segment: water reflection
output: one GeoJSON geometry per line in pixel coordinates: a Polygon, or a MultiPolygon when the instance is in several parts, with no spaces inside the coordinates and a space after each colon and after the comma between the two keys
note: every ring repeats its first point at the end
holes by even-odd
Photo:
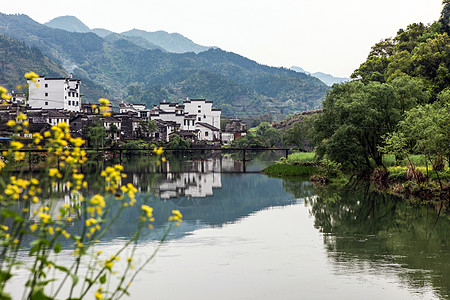
{"type": "MultiPolygon", "coordinates": [[[[325,246],[338,274],[352,274],[368,271],[373,274],[383,274],[394,271],[409,287],[420,289],[430,285],[438,296],[447,299],[450,295],[450,246],[449,242],[450,220],[449,215],[440,215],[436,209],[418,205],[412,205],[403,200],[395,198],[384,193],[378,193],[369,184],[359,184],[343,190],[337,190],[333,188],[315,188],[316,196],[307,198],[306,203],[309,207],[314,218],[314,226],[324,233],[323,238],[325,246]]],[[[289,187],[293,183],[285,184],[289,187]]],[[[287,189],[291,194],[293,190],[287,189]]]]}

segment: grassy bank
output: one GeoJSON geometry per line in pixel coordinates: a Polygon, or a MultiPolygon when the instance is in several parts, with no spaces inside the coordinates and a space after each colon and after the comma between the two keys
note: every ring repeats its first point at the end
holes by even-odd
{"type": "Polygon", "coordinates": [[[294,153],[289,155],[287,159],[282,157],[279,162],[264,169],[263,173],[267,175],[274,176],[310,176],[317,173],[317,169],[316,164],[314,160],[315,154],[314,152],[301,152],[299,153],[294,153]]]}

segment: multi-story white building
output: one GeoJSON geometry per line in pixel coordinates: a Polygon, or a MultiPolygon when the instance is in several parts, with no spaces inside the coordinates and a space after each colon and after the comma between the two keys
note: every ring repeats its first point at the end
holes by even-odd
{"type": "Polygon", "coordinates": [[[33,81],[28,79],[29,95],[28,104],[33,108],[52,109],[79,112],[81,107],[81,94],[80,92],[81,80],[69,78],[54,78],[38,77],[33,81]]]}
{"type": "Polygon", "coordinates": [[[151,112],[150,117],[153,120],[160,120],[168,122],[174,122],[178,124],[181,131],[185,131],[196,132],[196,136],[201,140],[213,141],[220,139],[220,124],[221,110],[212,108],[213,102],[205,99],[188,99],[182,103],[184,104],[170,103],[162,102],[159,106],[155,106],[151,112]]]}
{"type": "Polygon", "coordinates": [[[189,115],[196,115],[196,123],[201,122],[206,123],[217,128],[220,128],[220,122],[221,110],[212,108],[213,102],[205,99],[188,99],[183,102],[184,108],[185,113],[189,115]]]}

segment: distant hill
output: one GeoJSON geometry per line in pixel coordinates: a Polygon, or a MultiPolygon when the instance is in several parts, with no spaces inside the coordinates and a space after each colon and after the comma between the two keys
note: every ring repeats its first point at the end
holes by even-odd
{"type": "Polygon", "coordinates": [[[92,32],[103,38],[107,38],[109,35],[109,40],[115,41],[119,39],[118,36],[122,36],[126,39],[146,49],[157,49],[174,53],[180,53],[193,52],[197,53],[208,50],[209,47],[202,46],[197,44],[180,34],[176,33],[168,33],[164,31],[149,32],[142,30],[135,29],[119,34],[106,29],[98,28],[92,29],[92,30],[76,17],[72,16],[60,16],[44,24],[52,28],[65,30],[71,32],[85,33],[92,32]]]}
{"type": "Polygon", "coordinates": [[[111,31],[106,29],[99,28],[95,28],[90,31],[92,32],[103,38],[109,35],[110,34],[115,33],[111,31]]]}
{"type": "Polygon", "coordinates": [[[350,78],[335,77],[329,74],[324,73],[320,72],[311,73],[307,71],[306,72],[303,68],[296,66],[292,66],[290,69],[295,71],[298,72],[307,74],[315,77],[319,79],[326,84],[326,85],[331,86],[336,83],[341,83],[345,82],[350,81],[350,78]]]}
{"type": "Polygon", "coordinates": [[[131,42],[138,46],[139,46],[145,49],[153,50],[157,49],[162,51],[166,51],[165,49],[152,43],[145,39],[141,37],[133,36],[125,36],[120,34],[114,33],[112,33],[104,37],[105,40],[109,42],[115,42],[119,40],[126,40],[131,42]]]}
{"type": "Polygon", "coordinates": [[[135,103],[145,103],[148,107],[163,100],[180,101],[186,98],[204,97],[214,101],[214,106],[222,109],[224,115],[253,115],[269,113],[275,115],[281,114],[285,115],[300,111],[314,109],[319,107],[328,87],[318,79],[303,73],[299,73],[283,68],[276,68],[265,66],[234,53],[216,49],[212,49],[198,53],[191,52],[179,54],[166,52],[157,49],[149,50],[133,41],[112,36],[104,39],[92,32],[86,33],[70,32],[45,26],[34,21],[26,15],[8,15],[0,13],[0,32],[22,41],[30,47],[35,47],[69,71],[77,78],[82,80],[84,99],[88,101],[95,101],[101,96],[107,97],[115,103],[124,100],[135,103]]]}
{"type": "Polygon", "coordinates": [[[205,51],[209,49],[209,47],[202,46],[194,43],[194,42],[180,34],[176,33],[168,33],[164,31],[149,32],[142,30],[136,29],[132,29],[132,30],[121,33],[122,35],[134,37],[139,37],[143,38],[152,43],[160,46],[165,49],[169,52],[178,53],[192,52],[197,53],[205,51]]]}
{"type": "Polygon", "coordinates": [[[61,29],[72,32],[80,32],[82,33],[91,32],[90,28],[87,26],[77,18],[73,16],[61,16],[55,18],[48,22],[44,24],[52,28],[59,29],[61,29]]]}

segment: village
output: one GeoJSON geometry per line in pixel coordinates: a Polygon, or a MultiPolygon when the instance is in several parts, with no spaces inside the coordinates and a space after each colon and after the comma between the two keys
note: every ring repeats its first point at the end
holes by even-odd
{"type": "Polygon", "coordinates": [[[42,134],[58,123],[64,122],[70,125],[71,136],[85,138],[85,129],[94,126],[104,126],[109,140],[117,142],[124,142],[132,140],[146,140],[164,143],[168,143],[173,136],[177,136],[191,143],[222,145],[229,145],[233,140],[246,135],[246,125],[237,119],[228,119],[222,132],[221,127],[221,110],[213,107],[213,102],[206,99],[188,98],[181,103],[170,103],[162,99],[159,105],[148,108],[143,104],[132,104],[121,101],[117,110],[113,110],[112,104],[108,104],[107,115],[101,114],[96,104],[82,102],[81,80],[69,77],[65,78],[54,78],[38,77],[33,81],[28,79],[28,96],[24,93],[10,92],[11,100],[0,103],[0,136],[7,139],[14,134],[13,129],[5,124],[10,120],[16,121],[20,112],[25,114],[29,123],[27,133],[24,134],[23,138],[31,138],[34,133],[42,134]]]}

